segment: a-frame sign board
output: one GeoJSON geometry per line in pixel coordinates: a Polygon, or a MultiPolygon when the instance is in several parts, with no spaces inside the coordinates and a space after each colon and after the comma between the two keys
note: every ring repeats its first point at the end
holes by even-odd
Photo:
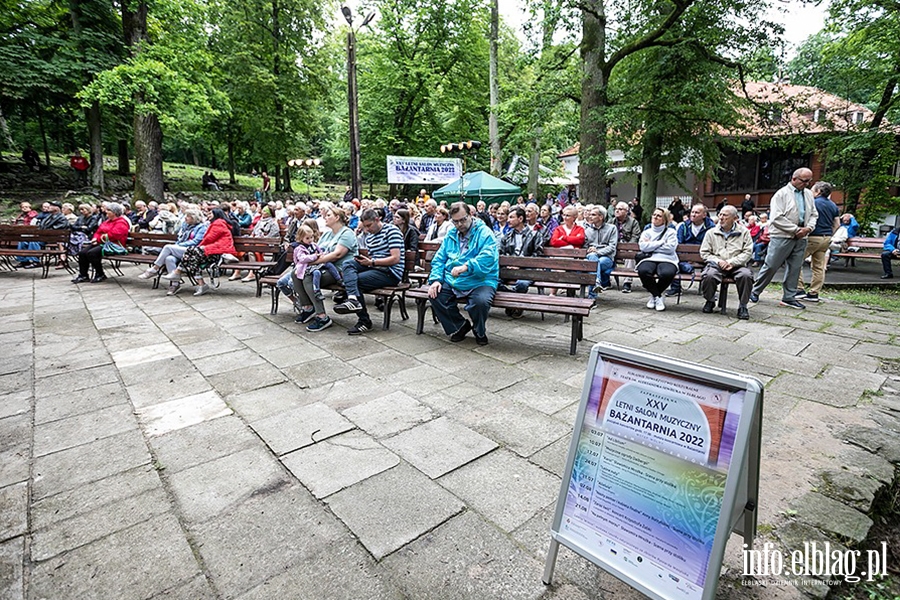
{"type": "Polygon", "coordinates": [[[542,581],[550,585],[560,543],[581,555],[649,597],[661,600],[713,600],[727,540],[732,531],[740,534],[751,549],[756,530],[763,386],[758,379],[602,342],[592,350],[551,531],[551,542],[542,581]]]}

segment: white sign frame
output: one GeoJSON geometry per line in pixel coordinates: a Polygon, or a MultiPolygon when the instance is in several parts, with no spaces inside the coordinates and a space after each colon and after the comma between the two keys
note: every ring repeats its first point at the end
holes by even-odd
{"type": "MultiPolygon", "coordinates": [[[[551,540],[542,580],[547,586],[551,583],[560,543],[649,597],[658,600],[714,600],[726,544],[732,531],[743,536],[747,548],[752,548],[757,521],[760,439],[764,386],[758,379],[608,343],[598,343],[592,348],[587,372],[551,529],[551,540]],[[649,559],[643,559],[641,549],[608,538],[605,549],[599,550],[584,533],[591,527],[567,506],[576,461],[586,440],[599,432],[593,431],[585,437],[585,418],[595,377],[598,373],[598,364],[604,367],[619,366],[625,369],[652,371],[668,377],[728,391],[732,398],[741,397],[739,422],[733,432],[734,438],[711,550],[706,563],[702,589],[689,580],[680,581],[677,573],[649,559]],[[666,580],[659,572],[667,573],[672,581],[666,580]],[[563,527],[563,518],[569,519],[563,527]],[[662,582],[652,577],[654,573],[662,582]]],[[[611,436],[610,440],[644,449],[671,462],[682,460],[688,468],[686,457],[677,458],[664,448],[643,446],[641,440],[626,441],[607,429],[606,420],[602,426],[602,436],[611,436]]],[[[605,533],[598,528],[590,531],[602,546],[605,533]]],[[[597,466],[594,485],[599,487],[600,470],[597,466]]],[[[632,379],[637,386],[648,385],[632,379]]],[[[595,405],[599,407],[600,399],[595,399],[595,405]]]]}

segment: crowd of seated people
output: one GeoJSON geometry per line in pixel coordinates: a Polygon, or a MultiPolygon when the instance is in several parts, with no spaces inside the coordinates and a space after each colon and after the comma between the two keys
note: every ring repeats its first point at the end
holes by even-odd
{"type": "MultiPolygon", "coordinates": [[[[241,260],[233,241],[238,235],[281,239],[286,261],[276,287],[294,304],[297,318],[311,333],[329,328],[333,323],[326,311],[322,289],[344,283],[344,271],[352,263],[358,294],[368,290],[369,281],[397,281],[402,270],[403,250],[418,252],[420,240],[441,243],[452,233],[456,244],[460,229],[451,217],[450,205],[421,193],[413,201],[349,199],[333,203],[311,199],[307,202],[209,201],[194,204],[169,198],[163,203],[136,201],[133,206],[115,201],[72,205],[47,202],[37,211],[24,202],[14,223],[69,229],[68,255],[77,258],[79,273],[72,281],[98,283],[106,279],[103,268],[104,246],[108,241],[125,247],[129,231],[174,234],[175,241],[146,252],[159,252],[154,262],[139,278],[153,279],[161,275],[168,283],[166,295],[177,295],[188,275],[195,283],[194,295],[209,293],[202,271],[216,260],[241,260]],[[361,256],[360,249],[376,252],[361,256]]],[[[689,206],[674,201],[674,212],[659,207],[650,216],[650,222],[642,227],[634,204],[613,200],[608,209],[598,204],[564,203],[552,195],[540,203],[530,197],[488,204],[480,200],[470,207],[470,217],[481,224],[470,229],[492,235],[500,254],[540,255],[542,247],[584,249],[586,258],[597,263],[596,285],[587,292],[592,299],[609,289],[618,244],[637,243],[640,252],[634,260],[625,260],[623,268],[636,274],[648,295],[647,308],[665,311],[665,296],[678,293],[677,277],[682,268],[677,252],[679,244],[703,242],[703,234],[720,225],[718,216],[710,216],[702,205],[689,206]]],[[[733,269],[757,266],[764,260],[769,239],[768,214],[751,210],[742,215],[728,211],[727,231],[714,231],[728,240],[734,230],[751,241],[749,258],[743,262],[743,249],[727,244],[703,249],[710,256],[729,256],[704,270],[704,276],[721,278],[733,269]]],[[[361,333],[372,327],[363,300],[336,295],[335,301],[351,313],[361,304],[362,316],[352,333],[361,333]]],[[[859,227],[852,215],[844,214],[835,239],[854,237],[859,227]]],[[[528,292],[531,281],[501,282],[500,289],[528,292]]],[[[253,281],[255,276],[235,268],[230,280],[253,281]]],[[[710,312],[712,287],[704,285],[705,312],[710,312]]],[[[625,276],[620,291],[632,292],[632,280],[625,276]]],[[[739,318],[747,318],[746,301],[740,302],[739,318]]],[[[740,270],[742,298],[745,291],[746,271],[740,270]]],[[[887,263],[900,257],[900,251],[891,250],[887,263]]],[[[522,317],[520,311],[506,311],[514,317],[522,317]]],[[[375,308],[384,309],[379,298],[375,308]]],[[[840,241],[831,251],[841,250],[840,241]]]]}

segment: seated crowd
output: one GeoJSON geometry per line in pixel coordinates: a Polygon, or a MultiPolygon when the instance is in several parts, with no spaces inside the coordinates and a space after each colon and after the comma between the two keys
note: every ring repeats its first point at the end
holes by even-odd
{"type": "MultiPolygon", "coordinates": [[[[452,341],[461,341],[472,331],[478,344],[487,344],[486,321],[495,291],[527,293],[534,281],[499,281],[499,255],[538,256],[547,248],[584,250],[579,256],[596,263],[596,282],[587,293],[592,300],[611,288],[620,244],[637,244],[639,253],[620,262],[621,292],[630,294],[634,275],[648,293],[647,308],[664,312],[665,297],[681,294],[680,277],[701,268],[699,287],[705,301],[703,312],[712,313],[720,284],[726,277],[735,284],[739,296],[738,319],[749,319],[748,301],[754,301],[752,266],[762,265],[771,239],[768,215],[748,211],[742,218],[736,207],[724,205],[713,220],[703,204],[654,209],[649,224],[641,229],[638,204],[613,201],[609,207],[549,196],[540,206],[532,197],[488,205],[438,202],[422,191],[413,201],[348,199],[334,204],[315,200],[284,204],[280,202],[135,202],[133,207],[115,201],[78,205],[45,202],[40,214],[24,201],[15,223],[70,231],[68,254],[77,258],[79,271],[73,283],[105,281],[102,258],[125,247],[131,230],[173,234],[174,242],[144,251],[158,254],[141,279],[163,278],[168,281],[167,296],[178,294],[187,275],[195,282],[194,296],[210,292],[202,272],[217,261],[236,262],[241,259],[233,241],[238,235],[281,239],[285,260],[276,288],[294,303],[298,321],[310,332],[322,331],[334,324],[326,312],[323,289],[342,287],[333,310],[338,314],[356,314],[357,320],[347,334],[359,335],[373,328],[365,293],[399,284],[403,275],[405,250],[418,253],[420,239],[441,244],[432,259],[427,285],[435,316],[452,341]],[[678,247],[696,244],[701,261],[680,261],[678,247]],[[461,300],[471,319],[464,318],[457,307],[461,300]]],[[[855,235],[853,215],[843,215],[844,240],[855,235]]],[[[887,274],[892,260],[900,257],[894,232],[893,247],[884,253],[887,274]]],[[[236,263],[230,280],[255,281],[254,274],[243,276],[236,263]]],[[[832,188],[821,182],[813,191],[827,197],[832,188]]],[[[21,258],[22,268],[32,268],[37,258],[21,258]]],[[[506,309],[513,319],[522,316],[521,309],[506,309]]]]}

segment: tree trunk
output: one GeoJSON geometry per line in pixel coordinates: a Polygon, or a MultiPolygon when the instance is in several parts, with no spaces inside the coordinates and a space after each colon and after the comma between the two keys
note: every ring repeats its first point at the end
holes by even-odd
{"type": "Polygon", "coordinates": [[[5,141],[9,147],[13,152],[17,152],[17,148],[11,136],[6,119],[1,108],[0,111],[0,132],[1,130],[5,141]]]}
{"type": "Polygon", "coordinates": [[[200,163],[199,158],[196,151],[196,148],[192,146],[191,149],[192,160],[192,164],[197,167],[199,167],[200,163]]]}
{"type": "Polygon", "coordinates": [[[41,135],[46,165],[49,170],[50,165],[49,146],[48,142],[42,114],[43,114],[43,109],[39,106],[37,110],[39,129],[41,135]]]}
{"type": "Polygon", "coordinates": [[[118,164],[117,173],[124,176],[130,174],[130,167],[128,147],[128,141],[120,138],[117,142],[118,150],[118,164]]]}
{"type": "MultiPolygon", "coordinates": [[[[290,167],[286,166],[283,169],[284,176],[283,174],[284,184],[283,191],[288,192],[293,192],[292,188],[291,181],[290,167]]],[[[309,177],[309,173],[307,170],[307,178],[309,177]]]]}
{"type": "Polygon", "coordinates": [[[236,184],[235,166],[234,157],[234,144],[230,126],[229,126],[227,133],[227,147],[229,179],[229,183],[232,185],[236,184]]]}
{"type": "Polygon", "coordinates": [[[579,159],[579,178],[581,198],[589,202],[595,202],[603,197],[607,162],[606,150],[607,120],[606,114],[607,102],[607,76],[605,71],[606,27],[604,0],[588,0],[582,13],[583,31],[581,50],[583,65],[582,94],[580,121],[581,125],[579,159]]]}
{"type": "Polygon", "coordinates": [[[89,108],[85,109],[85,113],[88,127],[89,139],[89,147],[91,171],[90,177],[91,181],[91,185],[94,189],[98,189],[101,193],[105,193],[105,185],[103,167],[102,129],[101,113],[100,106],[98,101],[94,101],[89,108]]]}
{"type": "MultiPolygon", "coordinates": [[[[162,132],[157,115],[153,114],[144,115],[136,113],[134,117],[134,133],[136,176],[134,200],[155,201],[161,202],[164,198],[164,185],[162,167],[162,132]]],[[[141,43],[148,43],[147,26],[148,0],[137,0],[122,3],[122,18],[125,41],[132,54],[139,54],[141,43]]],[[[134,106],[143,104],[143,94],[139,91],[134,94],[134,106]]]]}
{"type": "Polygon", "coordinates": [[[155,114],[143,115],[136,114],[134,121],[135,152],[136,174],[134,200],[142,200],[146,202],[153,200],[161,203],[164,199],[164,184],[162,166],[162,134],[160,124],[155,114]]]}
{"type": "Polygon", "coordinates": [[[499,90],[498,77],[498,33],[499,23],[498,0],[491,0],[490,44],[489,67],[489,92],[490,100],[489,133],[491,150],[490,171],[491,175],[499,177],[502,170],[502,163],[501,148],[498,127],[499,90]]]}
{"type": "Polygon", "coordinates": [[[528,193],[534,194],[534,198],[538,198],[538,190],[540,174],[540,154],[542,126],[538,125],[535,129],[532,141],[532,150],[529,163],[529,171],[527,189],[528,193]]]}
{"type": "Polygon", "coordinates": [[[658,132],[647,131],[644,136],[642,142],[642,165],[640,193],[640,203],[643,210],[643,214],[649,216],[656,208],[656,202],[661,161],[663,138],[658,132]]]}

